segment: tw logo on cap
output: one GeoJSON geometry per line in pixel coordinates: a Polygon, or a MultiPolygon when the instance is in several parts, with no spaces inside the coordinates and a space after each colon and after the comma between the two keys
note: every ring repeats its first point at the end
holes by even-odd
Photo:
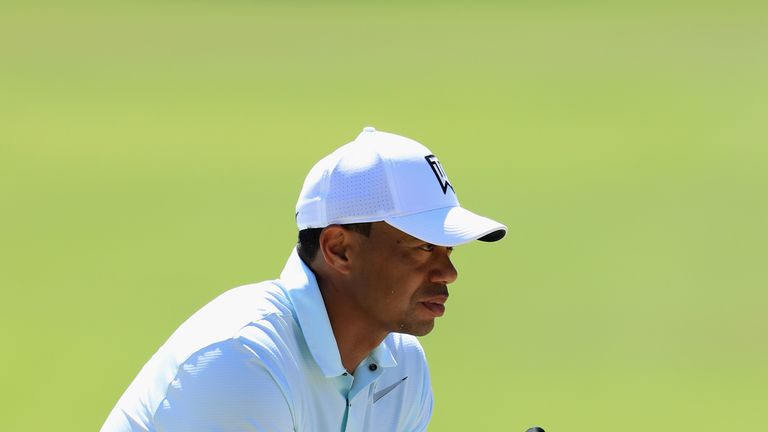
{"type": "Polygon", "coordinates": [[[444,194],[446,194],[449,186],[454,193],[456,192],[453,187],[450,183],[444,170],[443,169],[441,164],[435,155],[429,155],[424,157],[427,161],[436,177],[444,194]]]}

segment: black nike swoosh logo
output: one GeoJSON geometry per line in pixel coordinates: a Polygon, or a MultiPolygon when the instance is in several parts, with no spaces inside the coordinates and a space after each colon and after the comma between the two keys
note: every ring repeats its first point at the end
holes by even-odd
{"type": "Polygon", "coordinates": [[[373,399],[373,403],[375,403],[380,399],[389,393],[402,383],[409,377],[407,375],[406,377],[383,389],[374,393],[373,399]]]}

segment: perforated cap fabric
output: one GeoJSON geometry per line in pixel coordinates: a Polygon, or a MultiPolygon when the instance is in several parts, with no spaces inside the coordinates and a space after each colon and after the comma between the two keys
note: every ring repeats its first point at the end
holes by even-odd
{"type": "Polygon", "coordinates": [[[366,127],[355,140],[339,148],[318,162],[307,175],[296,207],[296,219],[299,230],[310,228],[321,228],[333,224],[341,224],[383,221],[421,240],[441,246],[453,246],[474,240],[493,241],[501,239],[506,234],[506,227],[496,221],[480,216],[460,207],[453,186],[439,160],[427,147],[408,138],[366,127]]]}

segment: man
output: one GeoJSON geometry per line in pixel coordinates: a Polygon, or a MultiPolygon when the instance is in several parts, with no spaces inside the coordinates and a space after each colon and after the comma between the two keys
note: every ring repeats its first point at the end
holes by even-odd
{"type": "Polygon", "coordinates": [[[448,294],[447,286],[458,277],[450,258],[453,247],[477,239],[494,242],[504,236],[507,227],[459,207],[452,185],[438,159],[423,145],[404,137],[367,128],[354,140],[318,162],[308,174],[295,209],[300,238],[279,279],[236,288],[218,297],[187,320],[146,364],[112,411],[101,431],[425,431],[432,412],[432,392],[425,356],[416,338],[432,331],[435,318],[443,315],[448,294]]]}

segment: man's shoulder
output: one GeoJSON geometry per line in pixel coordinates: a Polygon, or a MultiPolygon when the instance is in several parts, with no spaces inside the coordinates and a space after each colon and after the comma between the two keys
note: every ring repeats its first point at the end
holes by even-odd
{"type": "Polygon", "coordinates": [[[198,313],[210,309],[216,312],[224,311],[227,315],[247,317],[253,320],[258,320],[270,314],[280,314],[285,315],[293,313],[293,308],[286,292],[278,280],[272,280],[244,285],[228,290],[221,294],[201,309],[198,313]]]}
{"type": "Polygon", "coordinates": [[[183,323],[169,339],[167,343],[175,345],[180,344],[185,345],[194,341],[197,349],[190,349],[186,351],[195,351],[201,347],[235,337],[245,326],[276,316],[291,319],[294,313],[290,300],[278,281],[267,281],[240,286],[226,291],[204,306],[183,323]]]}
{"type": "Polygon", "coordinates": [[[226,290],[208,304],[213,305],[220,303],[227,303],[228,308],[236,304],[248,303],[249,309],[259,311],[272,312],[272,308],[277,307],[285,306],[289,304],[288,297],[279,280],[270,280],[261,282],[247,284],[226,290]]]}
{"type": "MultiPolygon", "coordinates": [[[[261,346],[270,347],[270,343],[293,331],[295,318],[292,306],[279,281],[268,281],[242,286],[226,291],[204,306],[183,323],[145,365],[119,401],[106,425],[119,429],[116,424],[129,421],[146,428],[152,424],[154,415],[169,392],[174,389],[173,384],[184,372],[193,375],[200,380],[210,379],[219,380],[236,373],[249,364],[249,360],[260,355],[269,356],[274,354],[269,349],[253,350],[260,345],[244,347],[242,333],[252,328],[263,329],[261,346]]],[[[258,369],[249,370],[253,373],[259,373],[258,369]]]]}

